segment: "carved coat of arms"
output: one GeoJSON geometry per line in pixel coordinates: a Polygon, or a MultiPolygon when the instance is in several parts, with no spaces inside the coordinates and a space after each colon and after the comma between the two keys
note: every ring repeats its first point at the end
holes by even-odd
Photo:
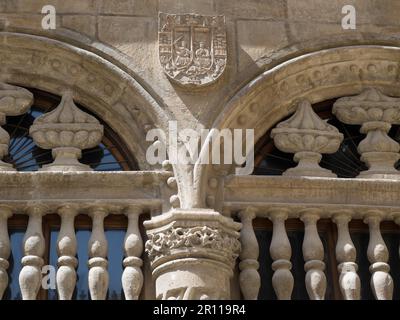
{"type": "Polygon", "coordinates": [[[179,15],[163,13],[159,13],[159,55],[161,64],[166,74],[172,79],[183,85],[205,85],[214,82],[225,70],[227,56],[226,41],[225,16],[207,16],[192,14],[183,14],[179,15]]]}

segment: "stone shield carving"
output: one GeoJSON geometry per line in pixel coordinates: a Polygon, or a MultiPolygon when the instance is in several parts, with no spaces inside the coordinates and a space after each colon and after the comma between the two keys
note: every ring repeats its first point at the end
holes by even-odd
{"type": "Polygon", "coordinates": [[[224,16],[207,16],[192,14],[173,14],[159,13],[159,55],[161,64],[165,72],[169,78],[183,85],[193,85],[200,86],[212,83],[222,74],[225,68],[227,56],[225,18],[224,16]]]}

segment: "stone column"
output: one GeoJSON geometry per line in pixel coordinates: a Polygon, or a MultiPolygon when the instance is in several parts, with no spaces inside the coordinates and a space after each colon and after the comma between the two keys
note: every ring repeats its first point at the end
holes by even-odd
{"type": "Polygon", "coordinates": [[[146,251],[149,256],[156,287],[156,298],[165,300],[182,299],[187,300],[230,299],[230,279],[233,274],[234,265],[240,251],[239,233],[240,223],[233,222],[231,218],[224,217],[219,213],[209,209],[175,209],[157,217],[143,223],[147,230],[148,240],[145,246],[146,251]]]}

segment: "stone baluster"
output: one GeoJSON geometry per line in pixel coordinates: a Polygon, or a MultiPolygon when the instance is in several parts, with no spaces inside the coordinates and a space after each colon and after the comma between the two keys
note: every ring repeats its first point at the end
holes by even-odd
{"type": "Polygon", "coordinates": [[[305,212],[300,214],[300,218],[304,223],[305,227],[305,231],[302,249],[305,263],[304,268],[306,272],[305,282],[307,291],[310,299],[313,300],[324,300],[327,284],[327,280],[324,273],[325,265],[323,261],[324,257],[324,247],[317,230],[317,222],[319,219],[319,210],[313,209],[308,209],[303,211],[305,212]]]}
{"type": "MultiPolygon", "coordinates": [[[[395,223],[400,226],[400,212],[395,212],[393,216],[395,223]]],[[[400,255],[400,245],[398,251],[399,253],[399,257],[400,255]]]]}
{"type": "Polygon", "coordinates": [[[371,264],[369,269],[372,275],[371,278],[371,287],[374,295],[377,300],[391,300],[393,295],[393,289],[394,287],[392,278],[389,273],[390,267],[388,263],[389,257],[389,253],[380,231],[381,216],[379,211],[371,211],[366,214],[364,221],[369,227],[369,233],[370,235],[367,253],[368,259],[371,264]]]}
{"type": "Polygon", "coordinates": [[[42,231],[42,217],[45,213],[44,207],[39,205],[35,205],[28,208],[29,220],[27,229],[23,241],[23,248],[24,256],[21,262],[23,266],[19,276],[19,282],[23,300],[35,300],[40,289],[42,277],[41,269],[44,263],[43,257],[45,249],[45,243],[42,231]]]}
{"type": "Polygon", "coordinates": [[[74,227],[74,220],[78,212],[76,207],[69,205],[64,205],[57,210],[61,218],[61,226],[57,241],[58,265],[57,275],[56,276],[58,296],[60,300],[71,300],[75,288],[77,277],[75,270],[78,264],[78,261],[76,257],[77,249],[77,242],[74,227]]]}
{"type": "Polygon", "coordinates": [[[356,263],[356,249],[350,235],[348,225],[351,219],[351,211],[343,210],[338,212],[334,213],[333,220],[336,223],[338,231],[338,237],[336,247],[336,259],[338,263],[338,270],[340,274],[339,281],[340,288],[342,295],[345,300],[359,300],[360,296],[361,284],[360,279],[357,273],[358,267],[356,263]]]}
{"type": "Polygon", "coordinates": [[[7,224],[8,218],[12,216],[12,211],[9,207],[1,206],[0,209],[0,299],[2,299],[4,292],[8,285],[8,275],[7,270],[9,266],[8,259],[10,255],[10,241],[9,237],[7,224]]]}
{"type": "Polygon", "coordinates": [[[241,220],[242,226],[240,233],[241,251],[239,256],[241,261],[239,264],[240,273],[239,278],[240,286],[244,299],[249,300],[257,300],[261,283],[258,271],[259,265],[258,259],[259,253],[259,248],[252,224],[253,219],[257,216],[254,208],[248,208],[238,213],[241,220]]]}
{"type": "Polygon", "coordinates": [[[108,244],[105,236],[104,227],[104,219],[108,213],[105,208],[96,206],[91,208],[89,211],[89,215],[92,219],[92,233],[88,243],[89,259],[88,263],[89,269],[88,279],[90,295],[92,300],[105,300],[107,293],[109,281],[107,254],[108,254],[108,244]]]}
{"type": "Polygon", "coordinates": [[[142,207],[129,206],[124,214],[128,217],[128,225],[126,235],[124,241],[124,245],[125,257],[123,261],[124,270],[122,276],[122,284],[126,301],[127,300],[138,300],[143,284],[143,274],[141,269],[143,262],[141,258],[143,250],[143,242],[140,233],[138,221],[139,216],[142,212],[142,207]]]}
{"type": "Polygon", "coordinates": [[[271,256],[274,261],[272,264],[272,268],[274,272],[272,279],[272,284],[278,300],[290,300],[294,284],[294,279],[291,271],[292,265],[290,260],[292,252],[291,247],[285,227],[285,221],[289,215],[286,209],[275,209],[270,212],[269,218],[273,223],[273,233],[270,248],[270,252],[271,256]]]}

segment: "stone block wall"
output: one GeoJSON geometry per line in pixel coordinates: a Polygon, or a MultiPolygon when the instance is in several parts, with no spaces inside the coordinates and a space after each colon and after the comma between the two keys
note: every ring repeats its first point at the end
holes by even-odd
{"type": "Polygon", "coordinates": [[[0,30],[5,31],[15,31],[40,35],[73,43],[112,58],[137,77],[139,82],[162,101],[177,119],[185,122],[188,126],[195,127],[199,125],[210,127],[225,103],[241,87],[263,71],[280,62],[303,53],[331,47],[360,44],[398,44],[400,36],[400,21],[397,16],[400,11],[400,2],[395,0],[365,0],[361,1],[347,0],[198,0],[67,0],[0,0],[0,30]],[[158,60],[158,39],[157,28],[159,11],[173,13],[221,14],[226,16],[228,43],[228,65],[222,78],[214,85],[198,90],[188,90],[170,82],[163,72],[158,60]],[[57,11],[57,30],[48,31],[41,29],[41,8],[48,3],[54,5],[57,11]],[[341,29],[342,7],[347,4],[355,5],[357,12],[357,30],[345,30],[341,29]]]}

